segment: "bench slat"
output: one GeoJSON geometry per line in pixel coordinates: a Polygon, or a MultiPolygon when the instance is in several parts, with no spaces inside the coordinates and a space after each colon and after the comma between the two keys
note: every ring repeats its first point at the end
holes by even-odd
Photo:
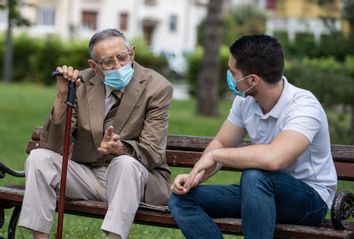
{"type": "Polygon", "coordinates": [[[210,142],[212,139],[212,137],[195,136],[179,135],[168,135],[167,149],[172,149],[188,150],[199,151],[203,151],[210,142]]]}
{"type": "Polygon", "coordinates": [[[335,162],[336,172],[337,170],[337,176],[339,180],[354,181],[354,163],[342,162],[335,162]]]}
{"type": "Polygon", "coordinates": [[[199,159],[202,153],[203,152],[192,152],[176,150],[167,150],[166,153],[166,160],[169,166],[186,167],[193,167],[193,166],[199,159]]]}
{"type": "Polygon", "coordinates": [[[346,145],[332,144],[331,147],[332,155],[335,160],[338,161],[353,162],[354,164],[354,145],[346,145]]]}

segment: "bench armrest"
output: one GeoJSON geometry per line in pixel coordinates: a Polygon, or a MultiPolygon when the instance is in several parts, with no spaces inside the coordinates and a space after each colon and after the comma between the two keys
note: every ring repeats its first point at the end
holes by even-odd
{"type": "Polygon", "coordinates": [[[2,163],[0,163],[0,178],[4,178],[6,174],[7,173],[13,176],[18,177],[25,177],[25,172],[23,171],[18,171],[10,168],[6,166],[2,163]]]}

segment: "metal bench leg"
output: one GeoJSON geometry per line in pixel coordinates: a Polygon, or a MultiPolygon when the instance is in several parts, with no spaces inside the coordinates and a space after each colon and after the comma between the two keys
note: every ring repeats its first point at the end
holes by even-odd
{"type": "Polygon", "coordinates": [[[15,239],[15,235],[17,223],[20,215],[21,209],[22,206],[20,205],[14,207],[12,215],[9,223],[8,230],[8,239],[15,239]]]}
{"type": "MultiPolygon", "coordinates": [[[[4,208],[0,208],[0,228],[2,228],[4,223],[5,217],[5,212],[4,208]]],[[[0,238],[0,239],[4,239],[1,235],[0,238]]]]}

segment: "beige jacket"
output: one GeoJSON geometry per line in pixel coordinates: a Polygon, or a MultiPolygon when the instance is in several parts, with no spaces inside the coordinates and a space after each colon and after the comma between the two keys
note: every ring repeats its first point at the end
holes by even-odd
{"type": "MultiPolygon", "coordinates": [[[[149,171],[149,177],[145,191],[144,202],[155,205],[166,205],[170,190],[170,171],[166,163],[165,156],[165,150],[167,141],[168,111],[169,104],[172,97],[173,89],[171,85],[163,76],[152,70],[145,68],[134,62],[133,67],[135,72],[128,86],[126,87],[113,123],[115,133],[119,134],[121,140],[133,147],[135,151],[136,158],[143,163],[149,171]]],[[[84,84],[78,87],[76,93],[76,106],[73,110],[72,125],[72,137],[73,147],[71,160],[85,164],[109,163],[113,156],[109,155],[105,156],[97,150],[103,138],[103,133],[105,88],[102,80],[89,68],[79,73],[84,77],[84,84]]],[[[40,142],[41,147],[50,149],[54,151],[62,154],[64,136],[65,118],[58,124],[54,124],[51,119],[51,114],[49,114],[42,132],[40,142]]]]}

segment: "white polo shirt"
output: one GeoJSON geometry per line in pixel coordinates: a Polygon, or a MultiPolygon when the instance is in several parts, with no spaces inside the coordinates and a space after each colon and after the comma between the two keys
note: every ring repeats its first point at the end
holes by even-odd
{"type": "Polygon", "coordinates": [[[254,98],[249,96],[245,98],[240,97],[236,97],[227,120],[235,126],[241,128],[245,128],[250,138],[252,144],[269,144],[275,136],[284,130],[294,130],[304,135],[309,140],[310,144],[304,153],[300,156],[289,166],[281,171],[283,171],[304,182],[315,189],[330,208],[335,194],[337,182],[337,177],[331,153],[331,149],[329,132],[326,114],[320,103],[311,92],[296,87],[292,85],[283,76],[284,84],[284,88],[282,94],[277,103],[269,113],[265,114],[263,113],[260,105],[256,102],[254,98]]]}

